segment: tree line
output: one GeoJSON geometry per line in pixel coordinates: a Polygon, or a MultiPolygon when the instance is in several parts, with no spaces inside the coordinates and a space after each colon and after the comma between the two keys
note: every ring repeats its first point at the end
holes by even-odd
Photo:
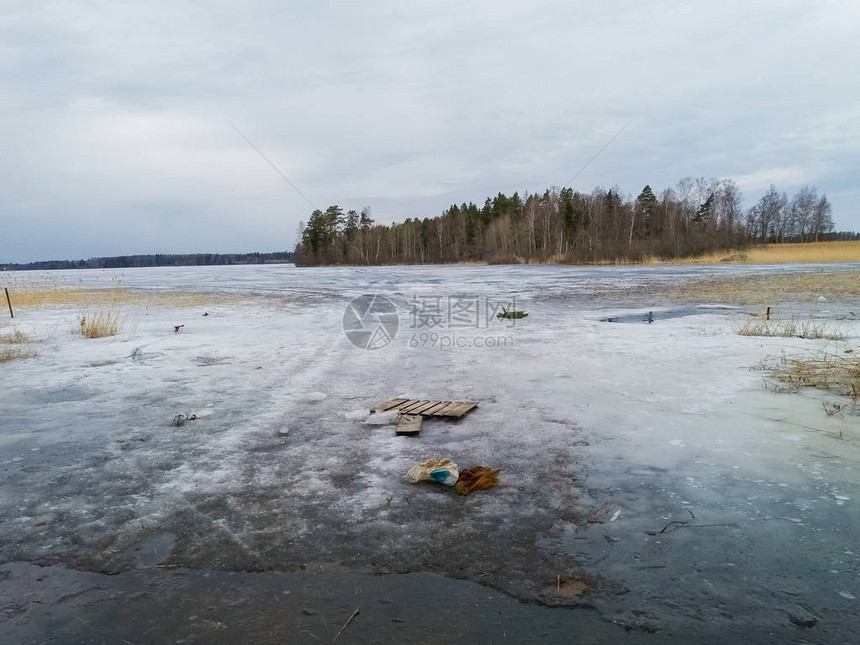
{"type": "Polygon", "coordinates": [[[742,192],[732,179],[685,178],[656,194],[647,184],[637,197],[622,195],[618,187],[584,193],[568,188],[550,188],[541,193],[508,196],[500,192],[480,207],[473,203],[454,204],[434,218],[410,218],[389,225],[375,223],[368,208],[345,211],[337,205],[313,211],[306,225],[300,224],[296,256],[296,265],[343,264],[356,265],[445,263],[474,261],[496,263],[542,262],[591,263],[641,260],[649,256],[669,259],[717,251],[743,248],[753,243],[819,240],[833,231],[831,207],[825,195],[819,196],[815,188],[805,187],[790,199],[772,186],[756,204],[744,212],[742,192]]]}
{"type": "Polygon", "coordinates": [[[290,251],[279,252],[263,253],[258,252],[218,254],[205,253],[189,254],[153,254],[97,257],[86,259],[41,261],[19,264],[0,264],[0,270],[49,270],[72,269],[107,269],[170,266],[195,266],[274,263],[293,263],[295,254],[290,251]]]}
{"type": "Polygon", "coordinates": [[[814,187],[804,186],[790,200],[785,192],[779,193],[773,184],[765,194],[748,212],[746,223],[748,236],[763,242],[771,241],[775,242],[792,241],[807,242],[821,240],[821,236],[831,232],[834,227],[832,216],[832,208],[825,195],[818,196],[817,191],[814,187]]]}

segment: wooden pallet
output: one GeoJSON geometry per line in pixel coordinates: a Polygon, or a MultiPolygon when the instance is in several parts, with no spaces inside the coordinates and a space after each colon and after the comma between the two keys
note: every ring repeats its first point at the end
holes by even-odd
{"type": "Polygon", "coordinates": [[[396,432],[397,436],[415,436],[419,434],[423,417],[440,417],[459,418],[477,406],[477,402],[438,401],[397,398],[388,401],[376,407],[375,410],[380,411],[399,410],[401,414],[400,420],[396,432]]]}

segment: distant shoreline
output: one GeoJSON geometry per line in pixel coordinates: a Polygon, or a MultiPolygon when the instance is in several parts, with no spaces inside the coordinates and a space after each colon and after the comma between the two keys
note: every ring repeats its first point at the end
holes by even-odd
{"type": "MultiPolygon", "coordinates": [[[[796,243],[772,243],[742,249],[669,260],[653,257],[640,261],[621,260],[587,263],[571,263],[560,261],[544,261],[519,259],[519,261],[491,263],[483,261],[469,261],[415,264],[314,264],[303,268],[390,266],[486,266],[490,265],[507,266],[529,265],[544,266],[661,266],[684,265],[821,263],[843,263],[860,262],[860,240],[796,243]]],[[[87,260],[58,260],[16,264],[0,264],[0,271],[24,271],[90,269],[116,269],[162,267],[244,265],[273,264],[295,264],[294,252],[276,252],[270,253],[227,254],[160,254],[95,258],[87,260]]]]}
{"type": "Polygon", "coordinates": [[[294,263],[294,253],[290,251],[280,251],[282,252],[222,253],[166,254],[147,254],[99,257],[75,260],[51,260],[26,263],[0,263],[0,270],[5,271],[69,270],[80,269],[115,269],[161,267],[242,265],[294,263]]]}

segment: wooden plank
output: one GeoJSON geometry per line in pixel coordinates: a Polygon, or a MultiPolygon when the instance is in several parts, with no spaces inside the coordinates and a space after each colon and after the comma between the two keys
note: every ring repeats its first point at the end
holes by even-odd
{"type": "Polygon", "coordinates": [[[458,416],[462,417],[467,413],[478,406],[478,402],[467,401],[461,403],[461,408],[458,412],[458,416]]]}
{"type": "Polygon", "coordinates": [[[422,415],[415,415],[403,414],[395,431],[397,436],[417,436],[420,432],[422,419],[422,415]]]}
{"type": "Polygon", "coordinates": [[[407,402],[398,407],[401,413],[411,414],[415,413],[413,411],[418,408],[423,407],[425,401],[421,400],[408,400],[407,402]]]}
{"type": "Polygon", "coordinates": [[[477,402],[452,402],[451,404],[440,410],[434,413],[434,416],[442,416],[459,418],[478,405],[477,402]]]}
{"type": "Polygon", "coordinates": [[[452,402],[442,402],[446,404],[439,408],[437,408],[432,412],[432,416],[447,416],[446,411],[451,408],[457,405],[457,402],[452,402]]]}
{"type": "Polygon", "coordinates": [[[434,416],[440,410],[448,406],[453,402],[447,401],[442,401],[427,409],[426,409],[421,413],[425,416],[434,416]]]}
{"type": "Polygon", "coordinates": [[[414,408],[410,411],[410,414],[419,414],[424,415],[426,410],[430,408],[434,407],[440,403],[439,401],[423,401],[421,406],[414,408]]]}
{"type": "Polygon", "coordinates": [[[478,402],[462,401],[434,401],[398,398],[388,401],[376,407],[378,411],[398,410],[405,415],[439,416],[459,418],[478,405],[478,402]]]}
{"type": "Polygon", "coordinates": [[[388,401],[376,407],[375,409],[381,411],[385,411],[397,408],[409,399],[396,398],[388,401]]]}
{"type": "Polygon", "coordinates": [[[458,418],[463,416],[470,411],[476,407],[477,407],[478,403],[476,402],[465,401],[467,402],[459,402],[459,409],[453,411],[449,410],[448,412],[458,417],[458,418]]]}

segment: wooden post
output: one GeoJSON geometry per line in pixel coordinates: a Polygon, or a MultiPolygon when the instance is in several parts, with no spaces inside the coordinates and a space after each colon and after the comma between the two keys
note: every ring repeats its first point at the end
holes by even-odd
{"type": "Polygon", "coordinates": [[[766,312],[766,321],[769,321],[770,318],[771,308],[772,307],[768,306],[766,312]]]}
{"type": "Polygon", "coordinates": [[[5,287],[4,289],[11,318],[14,318],[13,307],[12,309],[11,301],[8,289],[8,287],[5,287]]]}

